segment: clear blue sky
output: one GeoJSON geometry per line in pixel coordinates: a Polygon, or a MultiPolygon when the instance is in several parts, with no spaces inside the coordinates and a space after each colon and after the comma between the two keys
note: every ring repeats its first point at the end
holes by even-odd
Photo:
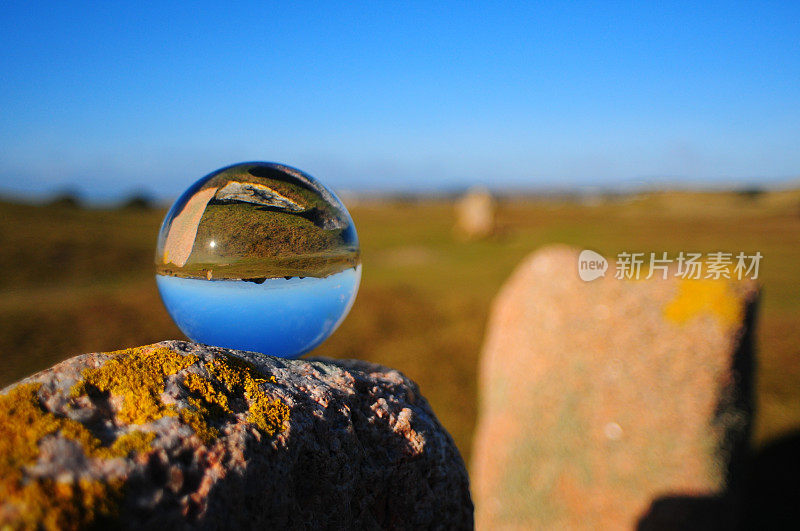
{"type": "Polygon", "coordinates": [[[476,6],[466,2],[325,3],[257,2],[235,6],[198,3],[175,6],[135,2],[97,7],[73,2],[4,2],[0,7],[0,192],[40,192],[71,186],[93,197],[110,197],[141,188],[166,198],[219,166],[243,160],[273,160],[301,167],[336,189],[427,189],[481,183],[496,186],[601,185],[669,180],[714,181],[760,181],[800,176],[800,2],[582,2],[476,6]]]}

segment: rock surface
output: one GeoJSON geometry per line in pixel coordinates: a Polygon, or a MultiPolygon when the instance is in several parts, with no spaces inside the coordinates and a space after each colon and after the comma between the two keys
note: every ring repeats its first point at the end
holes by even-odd
{"type": "Polygon", "coordinates": [[[520,265],[494,302],[480,368],[480,410],[471,471],[478,529],[630,529],[638,525],[645,529],[733,526],[738,468],[747,446],[752,412],[752,327],[757,288],[752,281],[679,280],[670,274],[666,280],[615,280],[613,263],[605,277],[587,283],[578,278],[578,250],[556,245],[534,253],[520,265]]]}
{"type": "Polygon", "coordinates": [[[133,529],[152,528],[246,529],[371,528],[472,528],[472,510],[467,473],[455,445],[413,383],[397,371],[355,360],[288,360],[176,341],[171,341],[124,351],[80,355],[4,389],[0,395],[0,527],[63,529],[95,525],[133,529]]]}

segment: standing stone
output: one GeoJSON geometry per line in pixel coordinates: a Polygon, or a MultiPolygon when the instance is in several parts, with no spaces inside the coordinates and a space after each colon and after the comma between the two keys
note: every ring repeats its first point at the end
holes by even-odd
{"type": "Polygon", "coordinates": [[[738,474],[742,455],[746,451],[752,412],[752,331],[757,288],[752,281],[680,280],[671,275],[665,280],[615,280],[613,263],[604,277],[586,283],[578,277],[578,250],[556,245],[534,253],[517,268],[494,302],[480,368],[480,407],[472,471],[478,529],[624,529],[725,528],[734,525],[738,474]]]}
{"type": "Polygon", "coordinates": [[[495,223],[496,203],[490,192],[486,188],[476,187],[470,189],[459,201],[457,205],[457,220],[456,231],[468,239],[479,239],[491,235],[495,229],[495,223]]]}
{"type": "Polygon", "coordinates": [[[454,442],[436,418],[415,384],[397,371],[357,360],[290,360],[178,341],[171,341],[124,351],[80,355],[0,391],[0,529],[78,529],[87,527],[133,529],[471,529],[473,520],[467,472],[454,442]]]}

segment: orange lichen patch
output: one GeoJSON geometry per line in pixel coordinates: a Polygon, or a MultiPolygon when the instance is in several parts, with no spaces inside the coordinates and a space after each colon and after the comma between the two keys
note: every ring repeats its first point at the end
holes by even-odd
{"type": "Polygon", "coordinates": [[[89,369],[83,372],[84,380],[74,386],[71,393],[73,397],[86,393],[89,388],[123,397],[123,403],[118,415],[119,422],[129,424],[142,424],[167,416],[175,416],[177,413],[174,407],[164,404],[159,396],[164,392],[165,378],[182,370],[198,361],[197,356],[179,354],[167,348],[138,347],[112,353],[114,356],[97,369],[89,369]]]}
{"type": "Polygon", "coordinates": [[[730,281],[721,279],[717,280],[709,279],[692,280],[684,279],[678,283],[678,293],[674,299],[664,307],[664,316],[671,321],[682,324],[699,315],[708,314],[715,316],[724,326],[732,326],[741,320],[742,304],[730,285],[730,281]]]}
{"type": "Polygon", "coordinates": [[[248,420],[270,436],[282,431],[285,422],[289,416],[289,407],[279,399],[271,399],[260,389],[260,384],[268,382],[275,383],[275,377],[264,377],[250,364],[237,358],[229,357],[219,358],[205,364],[206,371],[212,379],[193,373],[186,376],[184,384],[191,396],[188,400],[190,407],[181,410],[181,419],[193,428],[199,437],[207,442],[217,437],[220,433],[209,422],[222,416],[234,414],[230,398],[243,397],[248,405],[248,420]]]}
{"type": "Polygon", "coordinates": [[[100,516],[109,516],[114,512],[117,498],[121,491],[121,482],[106,483],[84,479],[68,482],[39,478],[25,478],[24,467],[35,463],[39,454],[38,442],[47,435],[56,435],[79,442],[88,457],[99,458],[121,457],[148,449],[155,434],[136,431],[121,436],[110,446],[106,447],[80,422],[56,415],[42,408],[38,394],[41,384],[31,383],[17,386],[0,398],[0,503],[0,528],[29,529],[71,529],[83,527],[100,516]]]}

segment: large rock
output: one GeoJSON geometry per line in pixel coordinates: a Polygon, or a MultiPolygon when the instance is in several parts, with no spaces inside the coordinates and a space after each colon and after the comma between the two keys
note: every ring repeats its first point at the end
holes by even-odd
{"type": "Polygon", "coordinates": [[[478,528],[583,529],[684,528],[734,525],[738,471],[748,440],[752,408],[752,322],[757,290],[752,281],[677,280],[672,274],[665,280],[615,280],[613,264],[605,276],[586,283],[578,277],[578,250],[556,246],[536,252],[520,265],[494,302],[480,368],[480,407],[472,473],[478,528]]]}
{"type": "Polygon", "coordinates": [[[413,383],[397,371],[355,360],[288,360],[176,341],[172,341],[118,352],[87,354],[71,359],[8,388],[0,394],[0,528],[79,528],[91,525],[128,528],[274,529],[329,528],[472,528],[472,512],[467,473],[455,445],[413,383]]]}

